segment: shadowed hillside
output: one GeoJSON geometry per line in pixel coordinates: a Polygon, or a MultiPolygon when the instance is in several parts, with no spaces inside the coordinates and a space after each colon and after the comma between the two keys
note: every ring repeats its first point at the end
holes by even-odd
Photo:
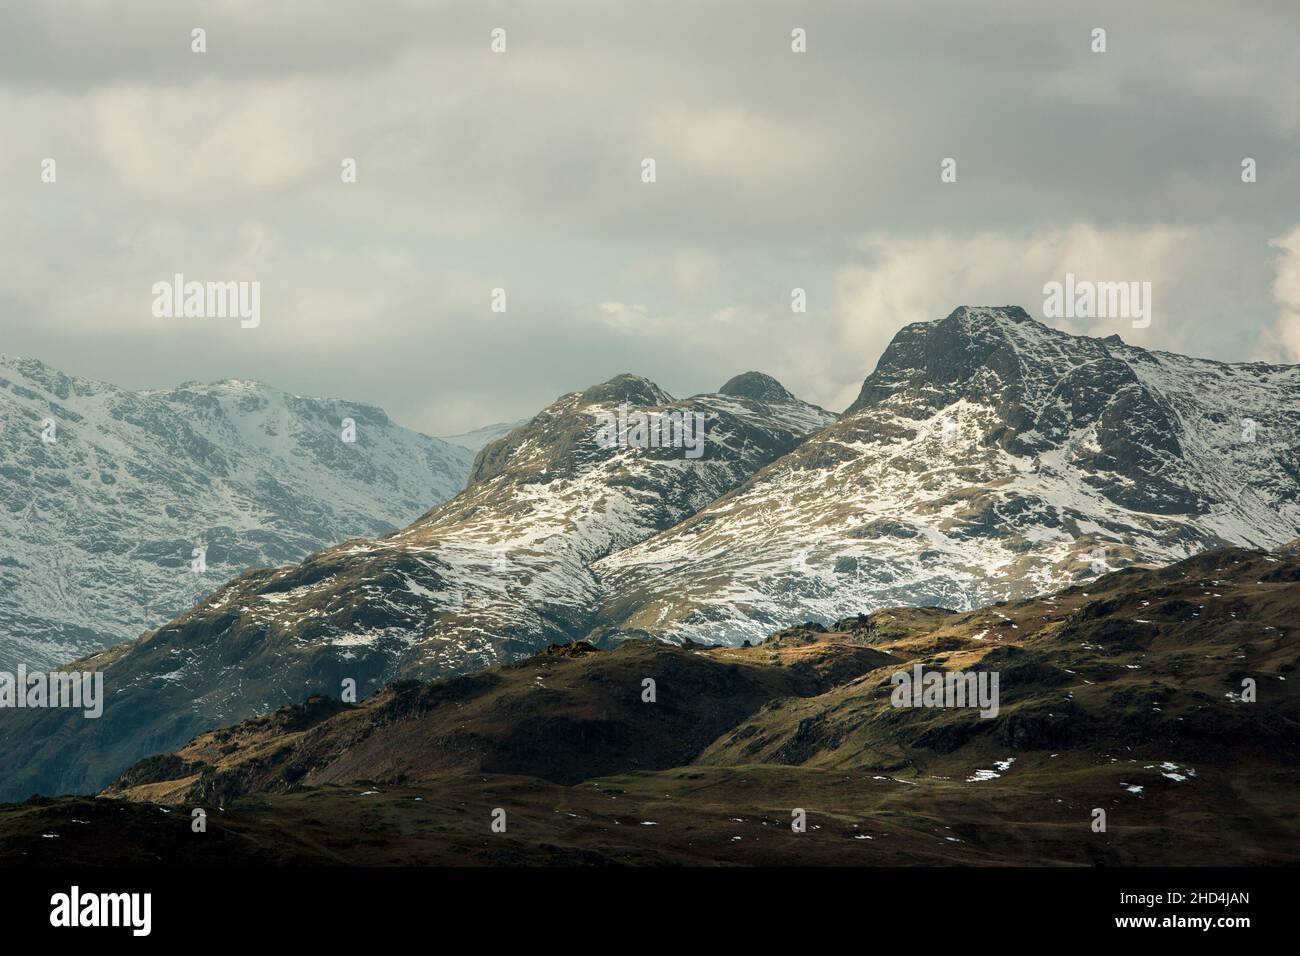
{"type": "Polygon", "coordinates": [[[1269,553],[1225,548],[1157,570],[1127,569],[1057,595],[966,612],[900,608],[778,632],[759,646],[722,649],[631,641],[610,652],[575,643],[475,674],[425,683],[398,682],[356,707],[321,698],[197,738],[179,752],[142,760],[97,799],[44,800],[0,810],[0,852],[8,861],[95,861],[120,848],[130,859],[198,862],[301,861],[373,863],[915,863],[1198,864],[1299,862],[1300,698],[1293,678],[1300,652],[1292,627],[1300,607],[1300,554],[1293,546],[1269,553]],[[919,663],[926,669],[998,672],[1000,713],[987,719],[968,709],[894,707],[889,676],[919,663]],[[187,836],[192,808],[206,808],[211,832],[187,836]],[[506,833],[492,833],[490,814],[499,807],[509,818],[506,833]],[[808,832],[790,831],[795,807],[807,811],[808,832]],[[1091,829],[1096,808],[1107,811],[1107,832],[1091,829]],[[655,701],[643,700],[645,678],[654,679],[655,701]]]}

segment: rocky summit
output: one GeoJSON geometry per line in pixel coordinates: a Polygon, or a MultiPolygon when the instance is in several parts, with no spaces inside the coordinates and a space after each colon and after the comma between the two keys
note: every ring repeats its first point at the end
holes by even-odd
{"type": "Polygon", "coordinates": [[[593,640],[631,635],[737,644],[803,620],[829,621],[863,610],[902,603],[963,609],[1044,592],[1136,563],[1164,564],[1223,544],[1270,547],[1300,535],[1300,366],[1223,363],[1127,346],[1116,336],[1100,339],[1054,331],[1017,308],[960,308],[940,321],[909,325],[898,333],[842,417],[728,495],[662,534],[602,559],[595,567],[605,595],[593,640]]]}

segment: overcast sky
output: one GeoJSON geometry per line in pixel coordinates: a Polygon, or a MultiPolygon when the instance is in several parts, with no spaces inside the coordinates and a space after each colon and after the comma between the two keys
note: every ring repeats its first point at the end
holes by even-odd
{"type": "Polygon", "coordinates": [[[1042,319],[1044,282],[1077,277],[1153,282],[1151,327],[1111,319],[1051,324],[1222,360],[1300,361],[1300,3],[1179,0],[1111,3],[644,0],[490,2],[186,0],[3,0],[0,25],[0,351],[35,357],[67,372],[135,387],[253,377],[291,391],[377,403],[404,424],[437,435],[530,415],[560,394],[633,370],[680,396],[711,390],[742,370],[768,371],[801,397],[841,411],[901,325],[941,317],[960,304],[1019,304],[1042,319]],[[151,286],[179,272],[194,280],[261,282],[261,326],[243,330],[236,319],[156,319],[151,286]],[[808,313],[790,311],[793,287],[807,289],[808,313]],[[342,158],[357,159],[358,182],[341,182],[342,158]],[[490,311],[492,288],[507,289],[506,313],[490,311]],[[193,28],[206,29],[207,53],[190,52],[193,28]],[[641,182],[642,158],[656,159],[657,183],[641,182]],[[941,160],[956,159],[957,182],[940,182],[941,160]],[[1258,182],[1241,182],[1242,158],[1256,160],[1258,182]],[[807,30],[807,53],[791,52],[793,28],[807,30]],[[506,29],[506,53],[489,49],[494,27],[506,29]],[[40,181],[44,158],[57,160],[57,182],[40,181]],[[1093,28],[1106,29],[1106,53],[1091,52],[1093,28]]]}

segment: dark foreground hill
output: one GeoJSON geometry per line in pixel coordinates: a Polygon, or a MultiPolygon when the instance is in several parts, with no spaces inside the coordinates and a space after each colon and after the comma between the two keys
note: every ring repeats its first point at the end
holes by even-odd
{"type": "Polygon", "coordinates": [[[197,738],[180,751],[136,763],[99,798],[40,799],[0,809],[0,858],[7,863],[231,863],[446,864],[541,863],[714,864],[1265,864],[1300,863],[1300,695],[1294,674],[1300,659],[1300,552],[1288,547],[1270,553],[1225,548],[1158,570],[1127,569],[1055,595],[962,613],[901,608],[778,633],[759,646],[735,648],[631,642],[609,652],[574,643],[475,674],[426,683],[398,682],[355,707],[321,697],[197,738]],[[920,663],[926,669],[998,672],[1001,708],[992,719],[968,709],[893,707],[889,676],[920,663]],[[207,812],[207,833],[192,833],[191,813],[207,812]],[[790,829],[795,810],[806,812],[807,832],[790,829]],[[491,828],[496,811],[504,812],[505,832],[491,828]],[[1097,810],[1105,811],[1106,831],[1094,830],[1097,810]],[[647,678],[654,681],[654,702],[645,701],[647,678]]]}

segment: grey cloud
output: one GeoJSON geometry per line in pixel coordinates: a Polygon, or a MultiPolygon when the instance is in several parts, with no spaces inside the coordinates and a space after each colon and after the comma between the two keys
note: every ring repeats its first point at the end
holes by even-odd
{"type": "Polygon", "coordinates": [[[677,394],[710,389],[745,367],[773,372],[801,395],[827,404],[852,391],[897,326],[987,294],[1037,310],[1044,276],[1019,262],[989,262],[976,238],[989,233],[1021,252],[1080,222],[1117,248],[1172,227],[1194,238],[1166,255],[1168,322],[1154,324],[1145,344],[1240,360],[1278,347],[1274,239],[1296,227],[1300,183],[1300,71],[1292,47],[1300,12],[1293,3],[1099,3],[1077,11],[1039,3],[648,3],[226,3],[48,4],[18,0],[0,10],[0,107],[11,135],[0,159],[0,202],[12,227],[0,236],[0,326],[6,351],[26,352],[65,369],[138,386],[226,376],[263,378],[283,387],[380,403],[403,424],[449,432],[526,414],[561,393],[627,369],[650,375],[677,394]],[[252,336],[206,327],[159,328],[148,321],[148,286],[175,271],[263,281],[267,323],[252,336]],[[957,259],[888,267],[953,301],[898,295],[863,313],[843,277],[881,266],[861,238],[885,236],[888,248],[957,259]],[[614,328],[599,319],[602,301],[644,305],[647,329],[614,328]],[[487,312],[487,293],[500,283],[512,296],[506,318],[487,312]],[[60,160],[59,184],[45,187],[36,178],[42,156],[60,160]],[[361,182],[344,187],[337,178],[342,156],[357,157],[361,182]],[[810,315],[789,314],[789,288],[809,288],[810,315]],[[690,281],[672,264],[687,254],[712,264],[690,281]],[[487,52],[489,28],[509,29],[509,54],[487,52]],[[209,53],[188,53],[189,28],[208,28],[209,53]],[[659,182],[641,185],[638,164],[646,154],[658,160],[659,182]],[[809,30],[809,54],[789,53],[790,27],[809,30]],[[1109,52],[1088,52],[1091,27],[1108,29],[1109,52]],[[940,185],[938,162],[955,156],[959,182],[940,185]],[[1257,158],[1260,182],[1240,183],[1239,161],[1257,158]]]}

